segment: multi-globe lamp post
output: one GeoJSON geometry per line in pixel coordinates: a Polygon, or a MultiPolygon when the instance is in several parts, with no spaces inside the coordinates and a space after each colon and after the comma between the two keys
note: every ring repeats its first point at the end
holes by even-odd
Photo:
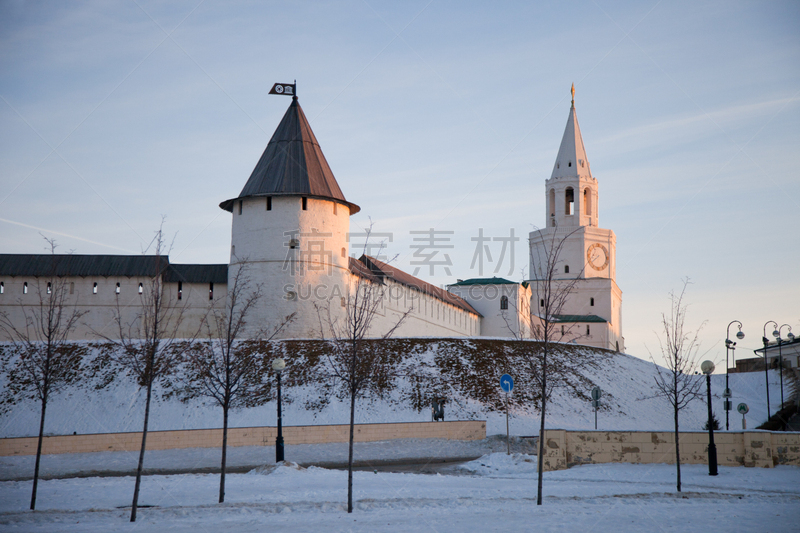
{"type": "Polygon", "coordinates": [[[713,425],[712,405],[711,402],[711,381],[710,377],[716,367],[712,361],[707,360],[700,364],[702,373],[706,375],[707,389],[708,420],[709,438],[708,453],[709,475],[714,476],[718,475],[716,446],[714,442],[713,425]]]}
{"type": "Polygon", "coordinates": [[[284,461],[284,441],[282,433],[282,420],[281,397],[281,373],[285,367],[285,361],[281,358],[276,358],[272,363],[272,369],[276,372],[277,380],[277,426],[276,449],[276,463],[284,461]]]}
{"type": "Polygon", "coordinates": [[[726,431],[729,430],[729,414],[731,406],[731,392],[729,386],[729,375],[728,371],[729,365],[729,354],[731,350],[735,350],[736,342],[730,340],[730,326],[734,324],[738,324],[739,331],[736,334],[736,338],[740,340],[746,336],[742,331],[742,322],[735,320],[728,324],[725,343],[726,349],[726,386],[724,394],[725,401],[726,423],[726,431]]]}
{"type": "Polygon", "coordinates": [[[779,353],[778,360],[780,372],[781,398],[781,405],[779,410],[783,408],[784,402],[783,379],[782,375],[783,371],[782,351],[782,339],[780,335],[781,330],[786,326],[789,330],[787,337],[790,342],[794,340],[794,336],[791,329],[791,325],[785,324],[781,326],[773,333],[776,337],[779,349],[779,353]]]}
{"type": "Polygon", "coordinates": [[[769,376],[768,351],[767,349],[769,341],[766,335],[766,327],[771,323],[776,328],[773,332],[773,337],[779,338],[781,333],[777,330],[778,326],[775,321],[767,321],[764,326],[762,340],[764,347],[765,370],[766,388],[767,412],[767,420],[771,419],[769,392],[769,376]]]}

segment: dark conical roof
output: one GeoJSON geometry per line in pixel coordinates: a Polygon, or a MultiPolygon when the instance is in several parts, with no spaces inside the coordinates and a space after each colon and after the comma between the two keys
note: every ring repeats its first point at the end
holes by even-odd
{"type": "Polygon", "coordinates": [[[264,196],[302,196],[322,198],[340,202],[349,206],[351,215],[357,213],[360,208],[346,200],[326,160],[304,113],[298,102],[297,97],[293,97],[292,102],[286,112],[247,182],[237,198],[227,200],[219,204],[221,208],[232,212],[234,202],[242,198],[264,196]]]}

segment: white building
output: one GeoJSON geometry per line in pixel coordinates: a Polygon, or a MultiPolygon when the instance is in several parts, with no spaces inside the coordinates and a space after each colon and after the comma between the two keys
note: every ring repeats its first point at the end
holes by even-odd
{"type": "Polygon", "coordinates": [[[461,296],[482,314],[481,335],[526,337],[525,326],[536,327],[536,318],[544,315],[547,303],[543,279],[555,280],[555,285],[570,285],[571,291],[557,314],[550,310],[551,320],[557,323],[555,340],[623,351],[621,292],[615,280],[616,254],[616,237],[612,230],[599,228],[599,199],[597,179],[592,176],[575,110],[573,99],[564,133],[551,176],[545,183],[546,205],[546,226],[529,234],[531,280],[521,285],[497,278],[460,281],[450,287],[451,291],[461,296]],[[527,306],[522,294],[529,297],[527,306]],[[532,313],[533,319],[527,319],[528,313],[532,313]]]}
{"type": "Polygon", "coordinates": [[[622,294],[615,280],[616,258],[616,238],[613,230],[599,228],[599,193],[597,180],[592,174],[575,112],[573,87],[573,98],[567,123],[551,176],[546,182],[546,227],[530,233],[530,270],[532,293],[531,308],[534,314],[542,315],[545,302],[540,296],[541,280],[547,276],[548,263],[555,267],[552,279],[575,280],[574,290],[556,318],[562,323],[565,340],[624,352],[624,339],[622,335],[622,294]]]}
{"type": "Polygon", "coordinates": [[[767,346],[754,350],[757,357],[736,359],[734,360],[735,367],[728,370],[730,372],[746,372],[763,371],[765,358],[764,356],[765,350],[767,355],[766,359],[770,369],[779,368],[781,364],[787,369],[791,369],[800,376],[800,337],[793,336],[788,339],[784,339],[768,342],[767,346]]]}
{"type": "MultiPolygon", "coordinates": [[[[293,313],[294,318],[281,333],[281,338],[317,338],[329,336],[327,315],[338,321],[345,315],[347,297],[357,280],[380,284],[384,294],[370,334],[379,337],[408,315],[394,336],[469,336],[530,337],[531,310],[536,320],[538,279],[519,283],[497,278],[460,281],[443,290],[369,256],[351,257],[348,243],[349,217],[361,209],[345,198],[295,96],[240,194],[219,204],[232,215],[231,255],[229,265],[174,265],[164,256],[165,267],[155,269],[155,256],[63,256],[0,254],[0,311],[22,324],[22,308],[35,306],[52,272],[69,283],[71,301],[88,314],[72,337],[79,339],[97,338],[97,333],[113,337],[113,315],[118,306],[126,317],[134,317],[139,306],[142,284],[155,272],[162,272],[172,308],[187,307],[182,334],[190,336],[210,309],[222,307],[238,270],[245,267],[252,284],[260,286],[264,295],[248,319],[250,332],[277,324],[293,313]]],[[[530,234],[531,273],[540,272],[539,258],[552,240],[566,238],[559,264],[561,278],[578,277],[578,287],[560,316],[554,318],[565,326],[562,340],[620,350],[625,349],[621,334],[621,293],[615,282],[615,238],[612,231],[598,228],[597,181],[591,176],[573,105],[552,176],[547,182],[548,227],[530,234]]]]}
{"type": "Polygon", "coordinates": [[[454,284],[448,286],[448,291],[462,298],[482,315],[480,322],[480,336],[497,337],[531,338],[530,325],[530,308],[531,292],[528,283],[513,282],[502,278],[476,278],[465,280],[459,280],[454,284]]]}

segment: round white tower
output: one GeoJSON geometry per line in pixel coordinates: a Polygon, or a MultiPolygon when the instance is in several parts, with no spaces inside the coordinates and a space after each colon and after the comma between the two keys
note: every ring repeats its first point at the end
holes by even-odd
{"type": "Polygon", "coordinates": [[[248,315],[245,335],[255,335],[260,329],[269,334],[291,314],[295,317],[279,334],[277,338],[319,338],[321,325],[326,324],[328,308],[335,314],[342,312],[341,302],[349,287],[350,272],[347,236],[349,229],[349,216],[361,209],[346,200],[333,175],[305,116],[295,96],[250,177],[238,197],[221,202],[220,207],[233,214],[230,266],[228,276],[228,292],[232,290],[236,275],[240,268],[246,268],[251,285],[261,287],[262,296],[257,305],[248,315]]]}

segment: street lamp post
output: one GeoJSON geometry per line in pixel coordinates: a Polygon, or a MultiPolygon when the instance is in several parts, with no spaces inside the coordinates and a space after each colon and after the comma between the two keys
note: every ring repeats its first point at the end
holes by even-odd
{"type": "Polygon", "coordinates": [[[278,358],[272,362],[272,367],[277,376],[277,426],[276,449],[276,463],[284,461],[284,441],[282,433],[282,420],[281,397],[281,373],[285,366],[285,360],[278,358]]]}
{"type": "MultiPolygon", "coordinates": [[[[778,326],[775,321],[767,321],[764,326],[763,331],[762,341],[764,346],[765,370],[766,388],[767,410],[767,421],[771,416],[770,411],[769,388],[768,360],[767,347],[769,342],[766,336],[766,328],[768,324],[773,323],[776,329],[778,326]]],[[[774,331],[772,335],[779,336],[779,332],[774,331]]]]}
{"type": "Polygon", "coordinates": [[[781,398],[781,404],[779,410],[783,408],[784,400],[783,382],[782,373],[783,368],[782,355],[782,339],[780,333],[783,327],[788,327],[789,329],[788,337],[790,341],[795,337],[791,331],[791,326],[786,323],[776,330],[773,334],[777,333],[777,339],[779,350],[779,355],[778,359],[780,371],[781,398]]]}
{"type": "Polygon", "coordinates": [[[730,328],[734,323],[738,324],[739,331],[736,334],[737,339],[742,340],[745,336],[742,330],[742,322],[735,320],[728,324],[725,343],[726,347],[726,386],[724,395],[726,418],[726,431],[729,430],[729,417],[731,392],[729,386],[729,375],[728,371],[729,365],[728,358],[730,350],[735,350],[736,342],[731,341],[729,332],[730,328]]]}
{"type": "Polygon", "coordinates": [[[708,420],[709,438],[708,453],[709,475],[714,476],[718,475],[716,446],[714,442],[713,425],[713,421],[710,386],[711,382],[710,377],[716,367],[713,362],[706,360],[701,365],[701,371],[706,375],[707,387],[708,420]]]}

